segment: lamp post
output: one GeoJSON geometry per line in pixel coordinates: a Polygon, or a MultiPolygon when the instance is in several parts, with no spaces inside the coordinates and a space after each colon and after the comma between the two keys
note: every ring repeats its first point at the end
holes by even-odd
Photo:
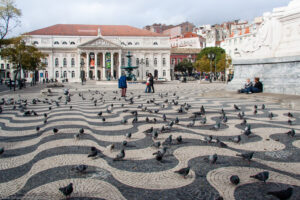
{"type": "Polygon", "coordinates": [[[80,65],[80,70],[81,82],[83,86],[83,69],[82,69],[85,63],[84,64],[84,60],[81,60],[80,65]]]}
{"type": "Polygon", "coordinates": [[[145,63],[143,58],[142,57],[140,64],[142,68],[141,67],[142,71],[142,82],[144,80],[143,77],[144,77],[143,66],[145,63]]]}
{"type": "Polygon", "coordinates": [[[210,77],[209,75],[210,79],[210,82],[212,82],[212,77],[211,79],[212,71],[212,61],[215,60],[215,54],[214,53],[210,53],[206,56],[209,58],[210,62],[210,77]]]}

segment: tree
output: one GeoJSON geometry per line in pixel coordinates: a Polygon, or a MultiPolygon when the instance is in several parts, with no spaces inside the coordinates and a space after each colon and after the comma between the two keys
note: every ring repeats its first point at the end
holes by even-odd
{"type": "Polygon", "coordinates": [[[186,59],[182,59],[184,60],[180,62],[176,65],[175,66],[175,71],[183,72],[187,72],[187,70],[189,74],[191,74],[193,70],[193,64],[189,61],[186,59]]]}
{"type": "Polygon", "coordinates": [[[206,57],[208,56],[203,56],[202,58],[197,60],[194,64],[195,69],[199,72],[209,72],[210,70],[210,60],[206,57]]]}
{"type": "Polygon", "coordinates": [[[16,9],[15,1],[13,0],[0,0],[0,47],[1,47],[3,40],[12,29],[16,27],[19,23],[19,18],[21,15],[21,10],[17,8],[16,9]]]}
{"type": "Polygon", "coordinates": [[[36,72],[37,70],[44,69],[45,65],[42,61],[46,56],[46,54],[41,53],[36,47],[32,46],[27,46],[22,37],[19,37],[11,39],[11,44],[2,49],[0,55],[9,62],[13,64],[13,68],[15,69],[15,74],[14,79],[15,81],[17,76],[19,73],[19,79],[21,79],[21,69],[29,71],[36,72]]]}

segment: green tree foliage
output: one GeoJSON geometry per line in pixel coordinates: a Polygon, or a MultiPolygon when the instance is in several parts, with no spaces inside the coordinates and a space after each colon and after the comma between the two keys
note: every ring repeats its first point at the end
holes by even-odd
{"type": "Polygon", "coordinates": [[[232,60],[227,58],[225,50],[219,47],[208,47],[206,48],[205,48],[199,53],[197,57],[197,61],[194,63],[194,67],[198,70],[196,71],[206,72],[210,72],[210,59],[208,59],[208,54],[214,54],[215,56],[214,60],[211,62],[212,68],[213,73],[214,71],[214,67],[216,63],[216,70],[217,72],[221,72],[225,70],[225,68],[227,68],[231,62],[231,61],[232,60]]]}
{"type": "Polygon", "coordinates": [[[1,49],[1,53],[0,54],[2,58],[13,64],[15,69],[16,69],[17,74],[19,72],[21,68],[28,71],[33,71],[33,72],[37,70],[44,69],[45,65],[42,61],[46,56],[46,54],[41,53],[36,47],[32,46],[27,46],[24,41],[22,37],[19,37],[11,39],[11,44],[6,46],[6,47],[1,49]]]}
{"type": "Polygon", "coordinates": [[[174,69],[176,70],[174,71],[184,72],[188,71],[188,73],[192,73],[193,69],[193,64],[189,61],[187,59],[183,59],[183,61],[177,64],[174,69]]]}
{"type": "Polygon", "coordinates": [[[13,0],[0,0],[0,47],[2,43],[2,41],[12,29],[16,27],[19,23],[19,18],[21,15],[21,10],[17,8],[16,9],[15,1],[13,0]]]}

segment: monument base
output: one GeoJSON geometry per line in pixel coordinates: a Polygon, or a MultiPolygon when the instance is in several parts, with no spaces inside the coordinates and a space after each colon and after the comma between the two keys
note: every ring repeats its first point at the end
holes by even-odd
{"type": "Polygon", "coordinates": [[[259,77],[264,87],[264,92],[281,94],[300,95],[300,56],[291,56],[289,57],[269,58],[261,59],[237,60],[233,61],[234,69],[234,77],[232,81],[227,85],[227,90],[232,91],[236,91],[244,87],[245,82],[248,77],[253,81],[254,77],[259,77]]]}

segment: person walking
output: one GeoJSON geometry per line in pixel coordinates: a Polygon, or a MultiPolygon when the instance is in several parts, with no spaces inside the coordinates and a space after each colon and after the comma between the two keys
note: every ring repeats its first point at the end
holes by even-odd
{"type": "Polygon", "coordinates": [[[155,92],[154,87],[154,79],[152,74],[150,72],[149,75],[150,78],[149,79],[150,87],[149,94],[151,91],[152,88],[152,93],[154,93],[155,92]]]}
{"type": "Polygon", "coordinates": [[[122,71],[121,76],[119,80],[119,87],[121,90],[121,97],[126,97],[127,83],[127,78],[124,71],[122,71]]]}

